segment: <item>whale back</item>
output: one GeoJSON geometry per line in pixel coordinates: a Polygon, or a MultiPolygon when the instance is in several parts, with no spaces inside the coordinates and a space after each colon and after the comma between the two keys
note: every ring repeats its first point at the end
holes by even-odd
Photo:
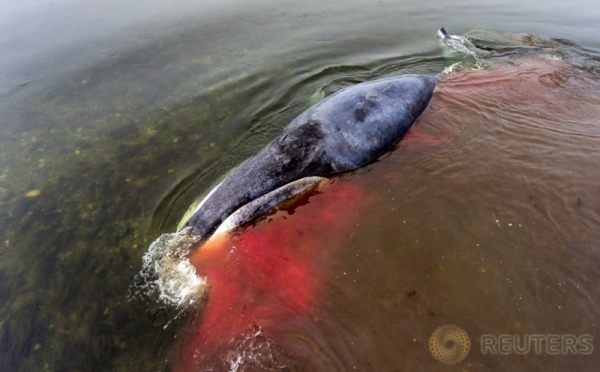
{"type": "Polygon", "coordinates": [[[363,83],[345,88],[324,99],[304,112],[285,127],[281,134],[219,185],[184,225],[194,227],[203,238],[208,238],[227,217],[244,205],[282,186],[305,177],[325,176],[358,168],[374,160],[386,151],[404,135],[428,105],[435,87],[435,77],[423,75],[404,75],[363,83]]]}
{"type": "Polygon", "coordinates": [[[308,123],[319,123],[324,133],[323,140],[324,161],[330,165],[333,171],[340,172],[355,169],[373,160],[386,151],[404,135],[428,105],[435,87],[435,77],[423,75],[404,75],[359,84],[345,88],[310,108],[290,123],[283,132],[304,126],[308,123]]]}

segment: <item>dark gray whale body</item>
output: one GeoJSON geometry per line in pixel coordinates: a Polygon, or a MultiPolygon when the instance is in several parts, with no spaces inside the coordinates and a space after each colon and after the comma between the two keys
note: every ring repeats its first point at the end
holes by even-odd
{"type": "Polygon", "coordinates": [[[314,176],[325,176],[356,169],[374,160],[392,146],[405,134],[428,105],[435,87],[435,77],[423,75],[404,75],[362,83],[345,88],[319,102],[300,115],[284,128],[283,132],[256,155],[245,163],[234,173],[223,181],[184,225],[193,227],[204,239],[209,237],[225,219],[239,208],[270,192],[299,179],[314,176]]]}

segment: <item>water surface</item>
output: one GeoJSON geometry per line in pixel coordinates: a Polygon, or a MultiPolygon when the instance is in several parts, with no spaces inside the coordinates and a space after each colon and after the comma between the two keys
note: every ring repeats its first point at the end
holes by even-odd
{"type": "MultiPolygon", "coordinates": [[[[129,291],[149,244],[161,234],[172,232],[190,203],[227,171],[256,152],[310,104],[312,94],[322,89],[328,94],[349,84],[402,73],[436,74],[465,57],[442,49],[434,33],[442,24],[452,33],[467,35],[486,55],[481,69],[472,71],[477,62],[466,60],[463,68],[442,77],[429,110],[395,152],[362,170],[343,177],[345,181],[369,191],[375,200],[351,232],[338,236],[341,246],[316,277],[326,290],[314,298],[325,325],[303,335],[307,346],[329,350],[295,355],[298,368],[331,364],[339,369],[382,370],[443,368],[429,353],[427,339],[438,326],[456,323],[476,339],[482,334],[569,333],[595,335],[598,292],[598,150],[598,5],[528,2],[425,4],[392,1],[219,3],[106,2],[99,4],[30,1],[13,4],[1,2],[0,119],[0,258],[0,366],[6,371],[159,370],[171,365],[179,335],[192,324],[194,316],[170,322],[173,314],[150,302],[129,300],[129,291]]],[[[475,349],[455,369],[594,370],[598,353],[587,356],[484,356],[475,349]]],[[[271,336],[285,352],[299,345],[275,334],[271,336]]]]}

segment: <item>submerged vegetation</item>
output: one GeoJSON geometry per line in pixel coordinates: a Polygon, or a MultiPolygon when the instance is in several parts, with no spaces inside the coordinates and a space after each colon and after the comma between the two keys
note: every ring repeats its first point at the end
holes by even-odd
{"type": "MultiPolygon", "coordinates": [[[[7,96],[1,102],[4,123],[0,153],[0,235],[1,239],[0,288],[0,369],[29,371],[82,370],[154,370],[163,363],[161,349],[173,341],[173,330],[158,326],[160,316],[133,308],[127,301],[127,289],[141,265],[141,256],[164,226],[173,230],[186,204],[159,214],[165,221],[151,228],[158,202],[187,175],[189,183],[224,154],[236,141],[235,132],[223,125],[236,109],[233,86],[211,89],[199,99],[164,97],[173,87],[162,87],[154,80],[153,89],[139,80],[144,71],[130,71],[127,60],[156,52],[142,51],[126,58],[111,57],[101,66],[73,77],[68,84],[42,88],[30,93],[27,101],[12,105],[13,97],[7,96]],[[161,100],[160,108],[146,111],[143,107],[156,107],[155,100],[161,100]],[[217,103],[222,100],[228,102],[227,108],[217,103]]],[[[184,195],[183,203],[192,201],[184,195]]]]}

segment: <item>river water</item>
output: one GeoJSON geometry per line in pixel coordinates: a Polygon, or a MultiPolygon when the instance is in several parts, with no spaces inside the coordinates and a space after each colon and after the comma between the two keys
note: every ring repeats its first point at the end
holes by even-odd
{"type": "MultiPolygon", "coordinates": [[[[428,3],[399,1],[290,2],[274,1],[144,1],[20,1],[0,0],[0,370],[5,371],[296,370],[502,370],[593,371],[600,362],[600,349],[564,348],[568,339],[597,335],[600,266],[600,42],[597,37],[600,6],[588,2],[530,1],[428,3]],[[161,234],[174,232],[187,207],[222,176],[268,143],[287,123],[321,97],[351,84],[404,73],[440,74],[431,105],[395,150],[362,169],[336,178],[298,206],[281,211],[220,245],[231,254],[220,271],[212,267],[213,289],[204,305],[183,309],[164,306],[140,276],[143,255],[161,234]],[[469,356],[453,365],[442,365],[430,352],[430,335],[445,324],[462,328],[470,338],[469,356]],[[544,341],[542,349],[502,354],[483,349],[484,342],[502,335],[559,337],[558,353],[544,341]],[[443,46],[435,35],[440,26],[471,41],[478,57],[467,56],[443,46]],[[284,257],[293,267],[271,263],[268,254],[284,257]],[[210,313],[227,320],[211,327],[210,313]],[[219,280],[230,275],[234,284],[219,286],[219,280]],[[216,342],[216,347],[203,346],[207,339],[216,342]]],[[[192,257],[198,271],[204,268],[192,257]]]]}

